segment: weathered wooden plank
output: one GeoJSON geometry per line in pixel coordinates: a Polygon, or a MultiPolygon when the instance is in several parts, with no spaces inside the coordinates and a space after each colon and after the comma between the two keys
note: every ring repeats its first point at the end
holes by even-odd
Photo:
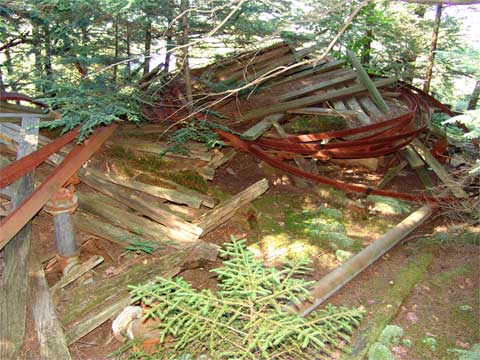
{"type": "Polygon", "coordinates": [[[31,296],[31,307],[36,330],[40,353],[40,358],[46,360],[54,359],[65,360],[71,359],[63,331],[62,327],[57,317],[52,299],[45,276],[43,269],[37,257],[31,255],[30,262],[31,296]]]}
{"type": "Polygon", "coordinates": [[[81,181],[98,191],[118,201],[157,222],[164,225],[171,230],[166,230],[170,237],[178,237],[188,239],[198,238],[202,231],[201,229],[177,216],[170,212],[168,208],[162,204],[147,201],[138,195],[134,190],[125,188],[115,184],[93,176],[85,176],[83,172],[80,175],[81,181]]]}
{"type": "Polygon", "coordinates": [[[288,110],[287,113],[292,114],[304,114],[308,115],[327,116],[331,116],[346,117],[350,118],[352,117],[356,117],[356,112],[347,110],[340,110],[328,108],[314,107],[307,107],[305,108],[296,109],[292,110],[288,110]]]}
{"type": "Polygon", "coordinates": [[[77,279],[104,261],[103,257],[98,255],[94,255],[87,260],[81,263],[81,265],[74,271],[69,272],[66,274],[53,286],[51,288],[52,293],[70,284],[77,279]]]}
{"type": "Polygon", "coordinates": [[[425,164],[422,160],[413,149],[411,146],[406,146],[401,152],[402,156],[406,159],[410,166],[414,170],[428,192],[433,188],[434,184],[427,169],[425,168],[425,164]]]}
{"type": "Polygon", "coordinates": [[[382,113],[368,96],[362,96],[358,98],[358,100],[362,106],[368,113],[369,115],[379,119],[383,117],[383,113],[382,113]]]}
{"type": "Polygon", "coordinates": [[[219,205],[213,210],[201,216],[192,223],[196,224],[203,229],[202,235],[204,235],[231,218],[233,215],[240,207],[253,200],[264,193],[269,187],[267,179],[262,179],[226,201],[219,205]]]}
{"type": "MultiPolygon", "coordinates": [[[[31,223],[29,222],[6,244],[3,250],[4,254],[2,283],[0,289],[0,359],[12,359],[19,358],[19,351],[24,341],[27,306],[27,300],[29,296],[28,275],[28,267],[31,237],[31,223]]],[[[17,160],[36,150],[38,142],[38,130],[39,118],[25,117],[22,121],[22,129],[20,133],[21,140],[18,147],[17,160]]],[[[34,189],[34,172],[32,171],[14,183],[12,201],[12,209],[18,207],[34,189]]]]}
{"type": "Polygon", "coordinates": [[[319,82],[315,84],[296,90],[287,93],[279,96],[279,101],[285,101],[304,96],[311,93],[315,91],[322,90],[332,86],[347,82],[355,79],[356,75],[354,71],[350,70],[345,70],[337,76],[331,79],[319,82]]]}
{"type": "Polygon", "coordinates": [[[284,114],[273,114],[268,116],[264,119],[256,124],[252,127],[244,132],[241,136],[243,139],[250,140],[255,140],[262,136],[262,135],[272,127],[272,121],[279,121],[284,118],[284,114]]]}
{"type": "Polygon", "coordinates": [[[411,145],[420,156],[430,167],[440,179],[449,189],[456,197],[460,198],[464,198],[468,196],[466,192],[462,188],[452,177],[445,169],[433,156],[430,152],[418,139],[414,139],[411,143],[411,145]]]}
{"type": "Polygon", "coordinates": [[[92,174],[96,177],[109,182],[139,191],[180,204],[185,204],[194,208],[199,208],[202,203],[202,199],[199,197],[189,195],[176,190],[147,184],[132,180],[127,180],[111,174],[105,174],[93,169],[89,169],[88,173],[92,174]]]}
{"type": "Polygon", "coordinates": [[[406,160],[402,160],[399,165],[396,166],[389,169],[385,175],[377,186],[377,188],[381,189],[383,188],[392,180],[406,167],[408,163],[406,160]]]}
{"type": "MultiPolygon", "coordinates": [[[[166,143],[156,143],[148,142],[136,139],[122,139],[120,146],[133,150],[153,154],[163,155],[170,145],[166,143]]],[[[165,156],[168,156],[186,158],[194,158],[209,162],[211,160],[212,156],[211,152],[207,151],[204,145],[196,144],[185,144],[184,147],[188,150],[189,154],[182,154],[170,152],[165,156]]]]}
{"type": "Polygon", "coordinates": [[[313,67],[309,65],[302,67],[304,70],[297,69],[299,72],[296,73],[273,82],[272,84],[265,86],[268,87],[272,87],[303,78],[308,76],[321,74],[322,73],[326,73],[330,71],[338,68],[345,64],[345,61],[341,60],[334,60],[336,61],[329,62],[325,64],[320,64],[313,67]]]}
{"type": "Polygon", "coordinates": [[[346,53],[353,65],[357,71],[359,81],[366,87],[372,96],[374,101],[383,113],[387,114],[390,110],[388,106],[382,97],[380,93],[372,80],[371,80],[366,71],[361,64],[362,63],[358,60],[353,52],[347,49],[346,53]]]}
{"type": "MultiPolygon", "coordinates": [[[[244,114],[239,121],[241,122],[265,116],[275,113],[280,113],[288,110],[305,107],[327,101],[349,96],[363,92],[367,89],[362,84],[358,84],[353,86],[343,89],[329,91],[323,94],[309,96],[299,99],[293,100],[278,104],[276,104],[253,110],[244,114]]],[[[398,81],[394,78],[388,78],[386,79],[382,79],[374,82],[377,87],[388,86],[398,81]]]]}

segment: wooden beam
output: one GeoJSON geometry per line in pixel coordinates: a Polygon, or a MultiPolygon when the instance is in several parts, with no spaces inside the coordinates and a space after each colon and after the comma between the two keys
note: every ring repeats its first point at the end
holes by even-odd
{"type": "Polygon", "coordinates": [[[287,111],[288,114],[301,114],[321,116],[327,116],[346,117],[350,118],[352,117],[356,117],[356,112],[348,110],[340,110],[328,108],[316,107],[308,107],[304,108],[290,110],[287,111]]]}
{"type": "Polygon", "coordinates": [[[247,130],[241,135],[242,139],[251,140],[255,140],[262,136],[262,135],[272,127],[272,122],[276,121],[280,121],[284,118],[284,114],[273,114],[266,117],[261,121],[255,124],[254,126],[247,130]]]}
{"type": "Polygon", "coordinates": [[[411,145],[420,156],[430,167],[440,179],[449,189],[456,197],[460,198],[464,198],[468,197],[467,193],[463,189],[459,183],[455,181],[449,173],[445,169],[433,156],[430,152],[418,139],[414,139],[411,143],[411,145]]]}
{"type": "Polygon", "coordinates": [[[352,51],[348,50],[347,49],[346,53],[353,65],[357,71],[359,81],[366,87],[372,96],[374,101],[383,113],[387,114],[390,110],[388,106],[382,97],[375,84],[370,78],[368,74],[361,64],[352,51]]]}
{"type": "MultiPolygon", "coordinates": [[[[21,357],[19,353],[24,341],[27,309],[27,302],[30,296],[28,281],[29,258],[31,238],[31,223],[29,218],[24,224],[11,232],[11,236],[0,242],[0,250],[4,244],[3,272],[0,290],[0,317],[1,321],[0,332],[0,359],[16,359],[21,357]]],[[[19,136],[21,140],[18,147],[17,160],[35,151],[38,143],[38,130],[39,118],[25,117],[22,120],[22,127],[19,136]]],[[[30,195],[34,189],[34,170],[15,182],[13,186],[11,209],[17,209],[30,195]]],[[[5,228],[1,225],[0,236],[7,236],[5,228]]]]}
{"type": "MultiPolygon", "coordinates": [[[[329,91],[323,94],[310,96],[278,104],[276,104],[253,110],[243,115],[239,122],[247,121],[253,119],[269,115],[275,113],[279,113],[294,109],[301,108],[312,105],[357,94],[366,91],[366,89],[361,83],[353,86],[343,89],[329,91]]],[[[379,87],[391,85],[395,83],[398,80],[394,78],[388,78],[375,81],[374,84],[379,87]]]]}
{"type": "Polygon", "coordinates": [[[309,94],[315,91],[322,90],[332,86],[344,83],[355,79],[356,75],[354,71],[347,70],[341,74],[338,74],[338,76],[328,80],[318,82],[318,83],[296,90],[287,93],[279,96],[279,101],[287,101],[296,98],[309,94]]]}
{"type": "Polygon", "coordinates": [[[201,216],[193,222],[193,223],[203,229],[202,236],[214,229],[231,218],[240,207],[252,201],[264,193],[269,187],[267,179],[262,179],[231,198],[218,205],[215,209],[201,216]]]}

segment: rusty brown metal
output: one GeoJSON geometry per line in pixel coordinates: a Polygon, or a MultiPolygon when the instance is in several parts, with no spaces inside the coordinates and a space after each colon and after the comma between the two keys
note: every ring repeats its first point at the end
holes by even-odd
{"type": "Polygon", "coordinates": [[[61,188],[57,190],[57,191],[44,206],[44,211],[52,215],[66,212],[70,213],[74,213],[78,206],[78,199],[75,193],[75,189],[73,184],[71,184],[66,187],[61,188]]]}
{"type": "Polygon", "coordinates": [[[79,129],[77,128],[47,144],[38,150],[16,161],[1,169],[0,170],[0,188],[5,187],[26,174],[35,168],[43,162],[50,156],[58,151],[67,144],[73,140],[78,134],[79,129]]]}
{"type": "Polygon", "coordinates": [[[28,96],[19,93],[11,92],[2,92],[4,91],[0,92],[0,101],[24,101],[29,102],[43,108],[48,108],[48,106],[47,105],[28,96]]]}
{"type": "Polygon", "coordinates": [[[45,204],[57,190],[63,186],[76,172],[99,148],[103,143],[113,132],[117,127],[116,123],[107,127],[97,128],[91,136],[81,144],[76,144],[62,162],[47,178],[41,185],[10,214],[0,222],[0,250],[15,236],[15,234],[25,226],[45,204]]]}

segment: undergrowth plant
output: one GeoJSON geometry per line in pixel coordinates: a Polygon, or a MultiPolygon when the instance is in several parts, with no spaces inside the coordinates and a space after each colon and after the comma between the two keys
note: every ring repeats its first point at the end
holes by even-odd
{"type": "Polygon", "coordinates": [[[183,353],[196,357],[203,355],[210,359],[321,359],[330,354],[333,348],[340,348],[348,342],[354,327],[358,325],[362,315],[362,310],[336,307],[329,305],[305,318],[286,310],[289,303],[296,303],[309,296],[308,287],[312,284],[303,278],[308,269],[308,260],[289,261],[283,269],[264,266],[261,260],[255,259],[252,253],[245,248],[245,240],[236,241],[232,236],[232,242],[225,245],[225,250],[220,251],[223,260],[223,267],[212,270],[218,275],[218,292],[205,289],[198,291],[182,278],[175,279],[158,277],[156,280],[143,285],[130,287],[133,300],[142,302],[146,309],[145,318],[160,318],[160,349],[153,355],[131,353],[130,358],[173,359],[183,353]]]}

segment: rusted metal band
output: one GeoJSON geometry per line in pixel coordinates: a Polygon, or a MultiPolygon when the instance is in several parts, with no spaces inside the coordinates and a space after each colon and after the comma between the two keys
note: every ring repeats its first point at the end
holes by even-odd
{"type": "Polygon", "coordinates": [[[368,190],[370,187],[359,184],[350,184],[324,177],[306,172],[294,166],[288,164],[267,154],[257,145],[248,143],[242,140],[238,137],[232,134],[217,129],[217,133],[225,140],[239,150],[248,152],[260,159],[273,166],[297,176],[319,183],[331,186],[338,189],[349,192],[354,192],[366,194],[368,192],[372,194],[400,199],[415,202],[420,202],[443,203],[455,201],[457,199],[451,197],[445,198],[440,198],[424,195],[417,195],[377,189],[368,190]]]}
{"type": "Polygon", "coordinates": [[[0,170],[0,189],[10,184],[38,166],[50,156],[58,151],[67,144],[73,140],[78,135],[79,129],[77,128],[47,144],[38,150],[18,160],[13,162],[0,170]]]}
{"type": "Polygon", "coordinates": [[[76,172],[81,166],[85,162],[94,154],[103,143],[113,132],[117,128],[117,124],[113,124],[107,127],[97,128],[91,136],[81,144],[76,144],[62,162],[47,178],[40,186],[11,213],[0,222],[0,250],[15,236],[15,234],[27,224],[59,188],[63,186],[76,172]]]}

